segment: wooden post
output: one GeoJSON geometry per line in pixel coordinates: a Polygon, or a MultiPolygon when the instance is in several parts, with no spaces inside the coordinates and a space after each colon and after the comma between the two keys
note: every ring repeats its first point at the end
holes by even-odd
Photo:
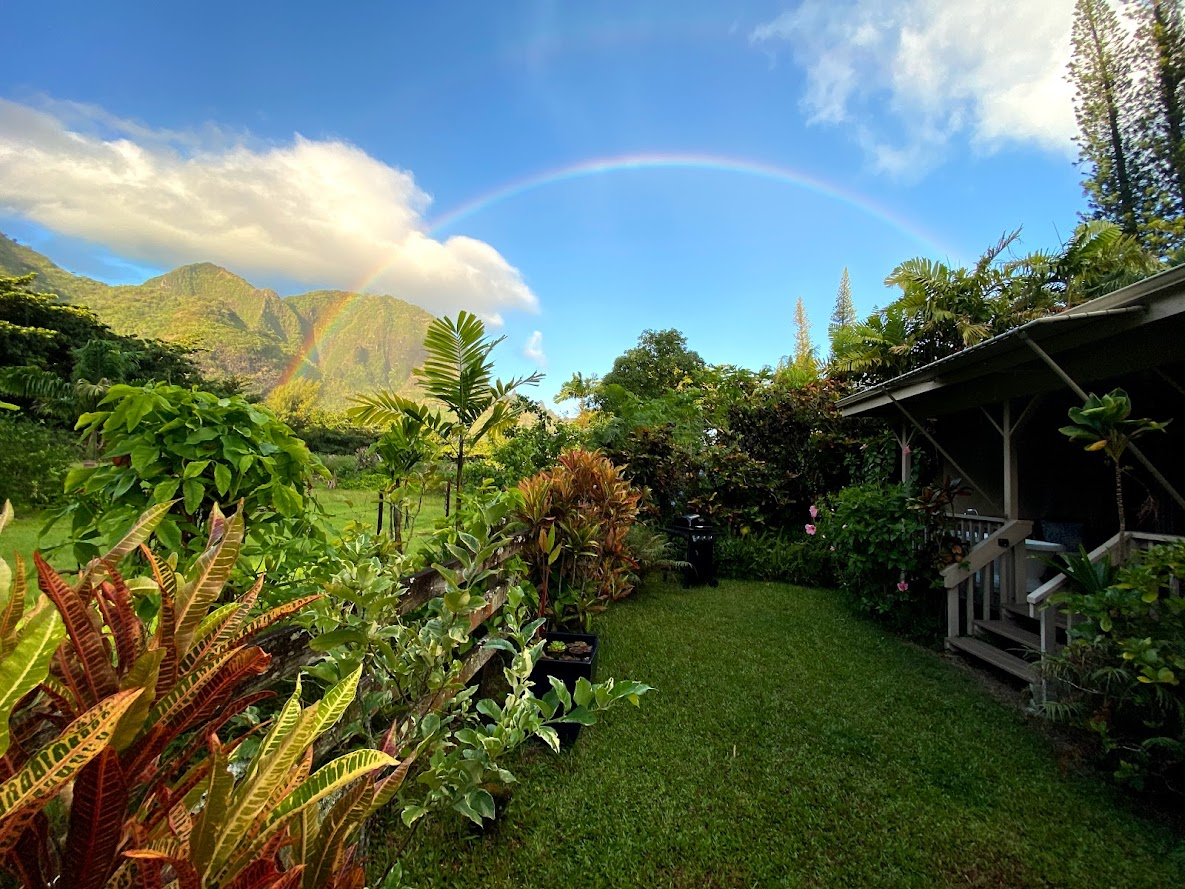
{"type": "Polygon", "coordinates": [[[955,585],[947,588],[947,639],[954,638],[959,635],[959,597],[960,585],[955,585]]]}
{"type": "Polygon", "coordinates": [[[1002,426],[1003,452],[1003,502],[1006,520],[1014,520],[1019,518],[1019,478],[1017,449],[1012,418],[1011,400],[1005,400],[1003,404],[1002,426]]]}
{"type": "Polygon", "coordinates": [[[907,485],[910,479],[912,470],[912,462],[909,444],[911,438],[908,425],[903,422],[901,431],[897,437],[900,448],[901,478],[902,485],[907,485]]]}

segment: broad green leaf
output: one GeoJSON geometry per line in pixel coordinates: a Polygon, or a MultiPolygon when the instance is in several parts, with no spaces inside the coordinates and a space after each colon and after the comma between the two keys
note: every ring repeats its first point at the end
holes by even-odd
{"type": "Polygon", "coordinates": [[[584,677],[579,677],[575,687],[573,696],[577,706],[583,707],[587,706],[594,699],[594,689],[589,680],[584,677]]]}
{"type": "Polygon", "coordinates": [[[182,490],[184,501],[184,507],[187,512],[192,515],[196,513],[201,504],[205,494],[205,488],[199,480],[191,478],[184,481],[182,485],[182,490]]]}
{"type": "Polygon", "coordinates": [[[364,774],[380,768],[397,765],[399,760],[377,750],[363,749],[346,754],[330,762],[314,773],[290,794],[270,813],[265,822],[266,826],[276,825],[295,812],[320,800],[364,774]]]}
{"type": "Polygon", "coordinates": [[[13,709],[25,695],[45,679],[48,673],[53,654],[66,635],[65,625],[55,608],[45,607],[33,616],[18,632],[16,645],[13,651],[0,662],[0,757],[6,753],[10,744],[9,721],[13,709]]]}
{"type": "Polygon", "coordinates": [[[320,635],[309,641],[308,646],[313,650],[323,652],[344,644],[352,644],[363,646],[367,644],[367,635],[360,630],[349,628],[340,628],[320,635]]]}
{"type": "Polygon", "coordinates": [[[229,468],[225,464],[219,463],[215,465],[214,474],[216,488],[220,496],[225,496],[230,488],[232,480],[232,476],[229,468]]]}
{"type": "Polygon", "coordinates": [[[547,675],[549,683],[566,710],[571,708],[572,704],[571,694],[563,681],[554,675],[547,675]]]}

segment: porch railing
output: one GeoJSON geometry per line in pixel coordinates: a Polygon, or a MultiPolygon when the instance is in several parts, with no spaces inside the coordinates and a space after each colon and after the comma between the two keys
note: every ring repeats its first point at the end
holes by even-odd
{"type": "MultiPolygon", "coordinates": [[[[1040,649],[1043,654],[1056,652],[1060,646],[1057,637],[1057,630],[1060,624],[1066,631],[1067,637],[1076,617],[1072,612],[1053,606],[1052,597],[1064,590],[1068,583],[1067,575],[1059,573],[1027,595],[1026,599],[1030,616],[1040,621],[1040,649]]],[[[1146,549],[1156,544],[1177,541],[1183,539],[1177,536],[1142,532],[1129,532],[1127,536],[1133,550],[1146,549]]],[[[1113,564],[1119,562],[1120,537],[1118,533],[1088,553],[1090,563],[1098,563],[1105,558],[1113,564]]]]}
{"type": "Polygon", "coordinates": [[[944,569],[942,576],[947,595],[947,640],[962,636],[973,636],[976,622],[997,619],[1007,605],[1018,602],[1025,588],[1025,540],[1031,534],[1033,523],[1027,520],[1008,520],[976,516],[961,516],[956,518],[969,520],[958,534],[972,547],[965,559],[944,569]]]}
{"type": "Polygon", "coordinates": [[[956,514],[953,518],[953,527],[950,531],[972,547],[975,546],[1006,524],[1008,520],[1002,517],[982,516],[975,514],[956,514]]]}

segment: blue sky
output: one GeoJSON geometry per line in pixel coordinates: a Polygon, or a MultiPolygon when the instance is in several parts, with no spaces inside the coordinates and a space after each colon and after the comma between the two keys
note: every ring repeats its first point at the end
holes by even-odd
{"type": "Polygon", "coordinates": [[[898,262],[918,254],[965,263],[1010,229],[1023,225],[1025,249],[1054,247],[1070,232],[1083,205],[1074,163],[1072,99],[1063,79],[1072,1],[1003,0],[986,10],[970,0],[803,0],[799,2],[633,2],[273,3],[43,3],[5,3],[10,42],[0,57],[0,229],[73,271],[113,282],[133,282],[187,262],[211,260],[282,294],[320,287],[367,288],[411,299],[440,314],[466,306],[500,323],[499,372],[522,373],[543,362],[547,398],[575,371],[603,373],[644,328],[678,327],[706,360],[760,368],[792,350],[794,301],[804,298],[820,350],[841,272],[847,265],[861,314],[893,298],[881,282],[898,262]],[[594,171],[565,176],[562,171],[599,162],[594,171]]]}

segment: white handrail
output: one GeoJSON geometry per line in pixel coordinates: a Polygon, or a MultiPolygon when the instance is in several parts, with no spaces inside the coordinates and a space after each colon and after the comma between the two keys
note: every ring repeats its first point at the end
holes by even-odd
{"type": "Polygon", "coordinates": [[[957,586],[977,571],[999,558],[1003,551],[1022,545],[1032,529],[1033,523],[1027,520],[1013,520],[1008,522],[975,546],[964,561],[947,566],[942,573],[945,588],[950,589],[957,586]]]}

